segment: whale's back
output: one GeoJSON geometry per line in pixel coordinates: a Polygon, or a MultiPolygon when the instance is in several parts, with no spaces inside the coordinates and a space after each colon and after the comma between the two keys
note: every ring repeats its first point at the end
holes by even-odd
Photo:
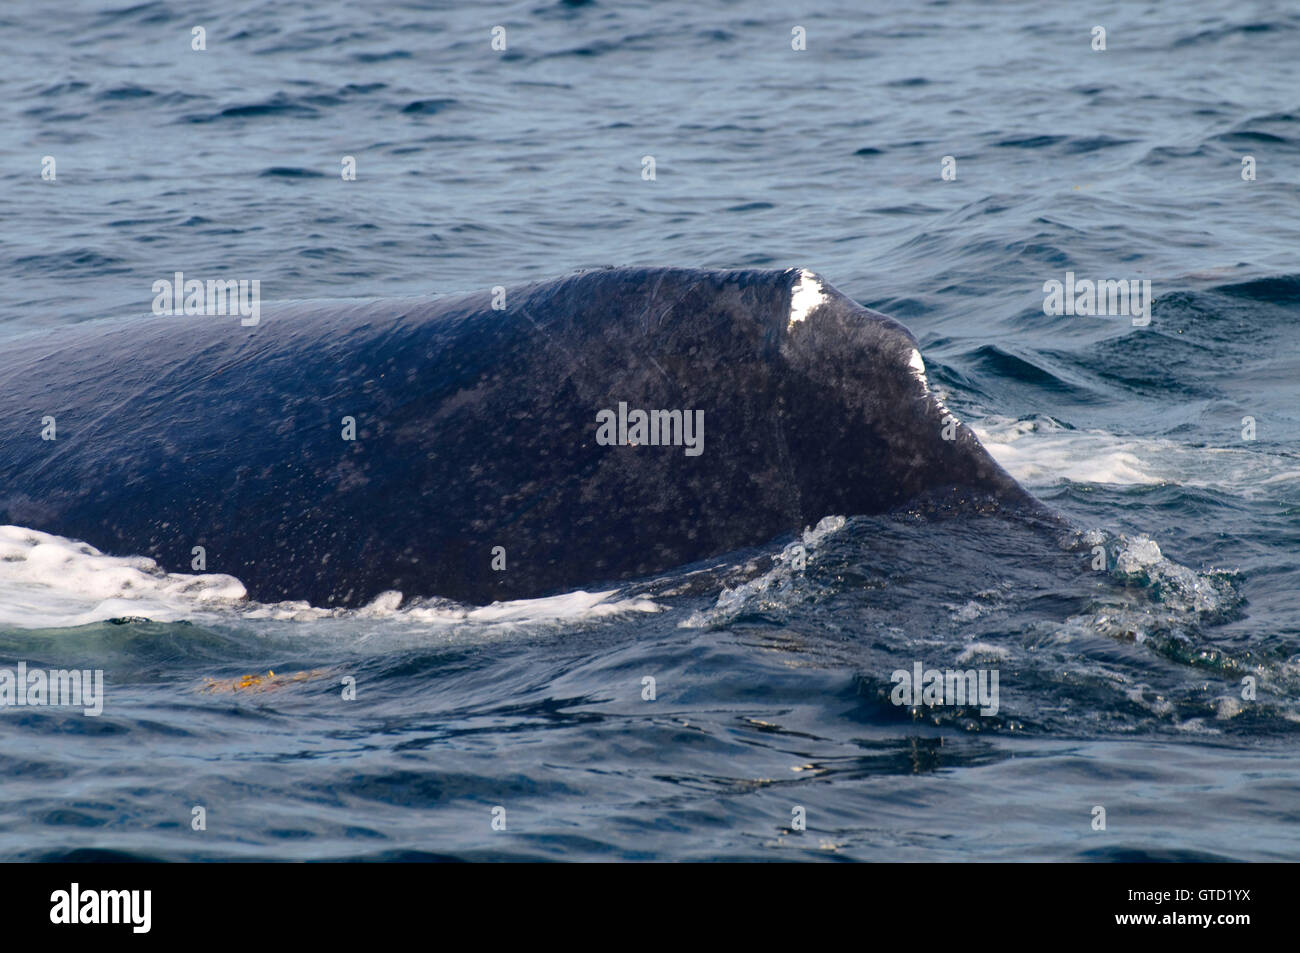
{"type": "Polygon", "coordinates": [[[904,507],[1034,506],[929,389],[916,342],[902,326],[849,300],[813,274],[796,270],[708,271],[640,268],[603,270],[463,297],[312,302],[264,306],[258,326],[242,327],[237,318],[180,316],[94,322],[18,342],[0,361],[0,520],[84,540],[108,553],[153,556],[167,569],[190,571],[195,547],[204,547],[207,569],[235,574],[258,600],[307,599],[318,605],[358,604],[386,590],[483,602],[627,579],[765,542],[834,514],[877,513],[904,507]]]}

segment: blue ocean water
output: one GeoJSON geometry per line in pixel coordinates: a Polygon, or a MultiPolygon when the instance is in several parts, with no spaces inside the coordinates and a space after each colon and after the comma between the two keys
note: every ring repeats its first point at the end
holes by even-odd
{"type": "Polygon", "coordinates": [[[101,717],[53,708],[0,710],[0,857],[216,859],[809,859],[918,860],[1297,859],[1300,780],[1300,236],[1295,169],[1300,158],[1300,14],[1292,4],[1103,4],[1084,10],[1031,3],[825,4],[814,11],[773,4],[313,5],[255,0],[218,13],[205,4],[6,4],[0,12],[0,337],[150,308],[152,283],[177,271],[259,278],[264,299],[457,293],[607,264],[812,268],[847,294],[906,323],[921,341],[931,382],[1017,478],[1106,547],[1103,570],[1070,551],[1045,560],[1016,520],[942,523],[840,514],[807,535],[808,569],[744,570],[791,541],[736,555],[702,581],[686,569],[606,595],[476,609],[430,599],[345,613],[200,599],[85,554],[42,571],[15,535],[0,572],[0,666],[103,668],[107,689],[101,717]],[[892,672],[931,667],[999,669],[999,713],[892,704],[892,672]],[[1043,283],[1066,276],[1151,280],[1152,321],[1043,313],[1043,283]],[[343,156],[356,158],[356,181],[341,179],[343,156]]]}

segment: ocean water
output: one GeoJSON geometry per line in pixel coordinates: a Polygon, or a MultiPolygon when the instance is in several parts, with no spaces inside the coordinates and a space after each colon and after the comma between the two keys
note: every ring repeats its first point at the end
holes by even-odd
{"type": "Polygon", "coordinates": [[[13,1],[0,8],[0,338],[150,309],[152,282],[178,271],[259,278],[264,300],[466,292],[605,264],[811,268],[849,295],[906,323],[922,343],[931,383],[1014,476],[1078,527],[1078,548],[1048,555],[1015,517],[914,518],[833,513],[803,534],[804,569],[789,539],[616,588],[476,608],[413,592],[354,611],[249,603],[238,579],[167,576],[132,554],[108,554],[21,527],[0,529],[0,665],[104,670],[103,714],[48,707],[0,709],[0,859],[1108,860],[1300,858],[1300,220],[1299,12],[1293,4],[1111,4],[1054,10],[1037,3],[822,4],[815,10],[774,3],[303,4],[253,0],[216,11],[204,4],[60,5],[13,1]],[[997,670],[999,710],[893,704],[893,674],[923,668],[997,670]],[[1078,278],[1150,280],[1152,318],[1044,314],[1044,282],[1078,278]]]}

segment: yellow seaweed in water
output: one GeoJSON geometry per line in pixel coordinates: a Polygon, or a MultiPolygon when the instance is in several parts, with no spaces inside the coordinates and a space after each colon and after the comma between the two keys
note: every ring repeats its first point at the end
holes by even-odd
{"type": "Polygon", "coordinates": [[[224,694],[245,691],[265,692],[278,690],[294,684],[326,677],[329,673],[324,670],[301,671],[286,675],[277,676],[272,669],[264,675],[251,674],[232,679],[219,679],[207,678],[200,690],[210,694],[224,694]]]}

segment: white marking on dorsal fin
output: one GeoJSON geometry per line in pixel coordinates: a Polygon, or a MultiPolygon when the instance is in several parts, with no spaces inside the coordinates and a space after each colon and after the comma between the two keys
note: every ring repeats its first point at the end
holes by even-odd
{"type": "Polygon", "coordinates": [[[923,359],[918,349],[913,348],[908,363],[913,372],[914,376],[921,384],[925,391],[935,402],[941,411],[947,416],[952,416],[954,420],[958,420],[946,406],[937,394],[933,392],[929,384],[923,359]]]}
{"type": "Polygon", "coordinates": [[[928,386],[928,382],[925,376],[926,371],[923,359],[918,349],[912,349],[909,361],[909,366],[915,371],[916,377],[928,386]]]}
{"type": "Polygon", "coordinates": [[[804,321],[810,312],[827,300],[822,284],[817,275],[806,269],[799,269],[799,277],[791,291],[790,312],[787,329],[792,330],[795,324],[804,321]]]}

